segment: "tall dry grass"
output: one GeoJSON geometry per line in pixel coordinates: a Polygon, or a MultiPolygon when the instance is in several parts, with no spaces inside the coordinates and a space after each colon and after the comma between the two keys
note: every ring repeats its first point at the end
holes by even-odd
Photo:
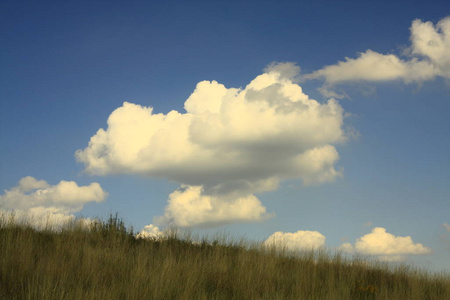
{"type": "Polygon", "coordinates": [[[0,218],[0,299],[244,299],[434,299],[439,300],[450,299],[450,276],[442,274],[432,274],[402,266],[375,264],[357,260],[350,261],[337,254],[332,255],[324,251],[312,251],[294,255],[279,249],[270,249],[243,241],[228,241],[224,238],[194,243],[187,237],[178,237],[176,230],[169,236],[161,240],[136,239],[132,230],[128,230],[116,214],[105,221],[94,221],[88,226],[73,222],[59,230],[51,229],[37,230],[25,223],[18,223],[9,217],[0,218]]]}

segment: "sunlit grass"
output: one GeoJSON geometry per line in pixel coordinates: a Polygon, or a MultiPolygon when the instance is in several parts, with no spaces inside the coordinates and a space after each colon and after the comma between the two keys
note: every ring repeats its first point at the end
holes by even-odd
{"type": "Polygon", "coordinates": [[[435,274],[413,269],[407,266],[347,259],[338,253],[332,254],[322,249],[298,253],[294,253],[278,248],[268,248],[259,243],[252,243],[222,235],[211,238],[199,238],[173,230],[163,239],[136,239],[133,231],[126,228],[124,222],[116,216],[112,216],[106,221],[95,220],[87,223],[74,221],[59,229],[45,229],[37,230],[25,222],[15,222],[13,216],[4,214],[0,219],[0,299],[403,299],[450,299],[450,277],[445,274],[435,274]]]}

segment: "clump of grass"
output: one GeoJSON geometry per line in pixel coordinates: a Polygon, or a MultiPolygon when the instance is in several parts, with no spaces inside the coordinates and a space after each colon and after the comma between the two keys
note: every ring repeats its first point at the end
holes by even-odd
{"type": "Polygon", "coordinates": [[[204,238],[195,243],[189,236],[182,236],[176,231],[161,239],[138,239],[115,214],[105,221],[97,220],[86,223],[75,221],[57,230],[49,229],[38,230],[23,222],[17,223],[9,216],[0,218],[0,299],[394,299],[450,299],[450,277],[444,274],[432,274],[409,268],[347,260],[338,253],[333,255],[323,250],[305,252],[295,254],[240,240],[227,241],[224,236],[211,239],[204,238]]]}

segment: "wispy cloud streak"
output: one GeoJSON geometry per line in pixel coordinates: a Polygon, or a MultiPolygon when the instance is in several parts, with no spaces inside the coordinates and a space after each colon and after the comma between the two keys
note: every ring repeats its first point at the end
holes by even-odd
{"type": "Polygon", "coordinates": [[[369,49],[364,52],[359,54],[357,58],[352,58],[346,57],[344,61],[340,61],[336,64],[326,66],[312,73],[303,75],[303,79],[323,79],[325,83],[321,90],[325,95],[337,94],[335,96],[341,97],[346,95],[338,94],[332,90],[332,86],[340,83],[351,82],[383,82],[396,80],[400,80],[406,83],[410,83],[414,82],[419,83],[441,77],[446,79],[450,79],[450,17],[446,17],[441,20],[435,25],[431,22],[424,22],[419,19],[414,20],[410,29],[411,33],[410,37],[411,45],[400,56],[393,54],[383,54],[369,49]]]}

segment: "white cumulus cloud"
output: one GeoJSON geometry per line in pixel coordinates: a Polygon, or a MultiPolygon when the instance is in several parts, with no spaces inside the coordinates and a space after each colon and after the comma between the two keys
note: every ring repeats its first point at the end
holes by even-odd
{"type": "Polygon", "coordinates": [[[161,239],[165,237],[165,232],[160,230],[160,228],[152,224],[145,226],[136,236],[137,238],[152,239],[161,239]]]}
{"type": "Polygon", "coordinates": [[[410,236],[403,237],[399,236],[394,236],[393,234],[386,232],[386,229],[381,227],[372,228],[372,232],[363,236],[356,241],[354,245],[347,243],[342,244],[339,248],[340,250],[351,253],[358,253],[366,255],[373,255],[377,256],[381,259],[391,261],[401,260],[404,259],[405,255],[416,255],[427,254],[431,252],[430,248],[426,247],[419,243],[414,243],[410,236]]]}
{"type": "Polygon", "coordinates": [[[215,195],[202,195],[202,186],[184,186],[170,194],[164,217],[156,218],[156,222],[163,223],[167,220],[176,220],[176,225],[181,226],[206,226],[210,224],[222,224],[234,222],[240,222],[259,221],[272,216],[266,212],[266,209],[257,197],[251,194],[242,197],[231,195],[223,195],[219,196],[215,195]]]}
{"type": "Polygon", "coordinates": [[[14,211],[19,219],[25,217],[29,223],[36,225],[47,225],[51,226],[63,223],[71,220],[75,217],[71,214],[83,209],[83,205],[89,202],[102,202],[107,196],[107,192],[104,191],[99,184],[94,182],[87,186],[78,186],[74,181],[62,181],[55,185],[51,185],[43,180],[38,180],[30,176],[21,179],[17,186],[5,191],[4,195],[0,195],[0,210],[5,211],[14,211]]]}
{"type": "MultiPolygon", "coordinates": [[[[446,78],[450,78],[450,17],[446,17],[438,22],[435,27],[432,22],[424,22],[418,19],[414,20],[410,29],[411,33],[410,39],[411,45],[407,52],[409,54],[403,59],[396,55],[392,54],[383,54],[370,50],[360,53],[357,58],[345,58],[345,61],[340,61],[336,64],[327,66],[310,74],[306,74],[303,78],[310,79],[321,78],[325,80],[327,87],[341,82],[358,81],[379,81],[402,80],[406,83],[415,82],[421,82],[432,79],[438,76],[446,78]]],[[[330,89],[325,87],[321,89],[329,94],[330,89]]]]}
{"type": "Polygon", "coordinates": [[[268,246],[284,247],[289,250],[301,250],[316,249],[325,246],[325,236],[320,233],[316,231],[305,231],[299,230],[298,232],[292,233],[276,232],[267,238],[264,243],[267,247],[268,246]]]}
{"type": "Polygon", "coordinates": [[[76,158],[85,165],[85,171],[91,174],[105,175],[112,174],[139,174],[151,177],[165,178],[182,184],[182,188],[171,194],[165,214],[159,221],[184,226],[245,221],[263,220],[269,216],[255,194],[276,189],[281,179],[296,178],[307,184],[314,184],[331,181],[342,174],[335,166],[339,158],[335,145],[346,140],[343,128],[343,110],[336,100],[331,99],[324,104],[309,98],[294,81],[300,68],[291,63],[282,63],[269,66],[243,89],[229,88],[215,81],[203,81],[198,83],[194,91],[184,103],[185,112],[171,111],[167,114],[155,113],[152,108],[126,102],[109,115],[106,129],[99,129],[85,149],[76,151],[76,158]]]}

